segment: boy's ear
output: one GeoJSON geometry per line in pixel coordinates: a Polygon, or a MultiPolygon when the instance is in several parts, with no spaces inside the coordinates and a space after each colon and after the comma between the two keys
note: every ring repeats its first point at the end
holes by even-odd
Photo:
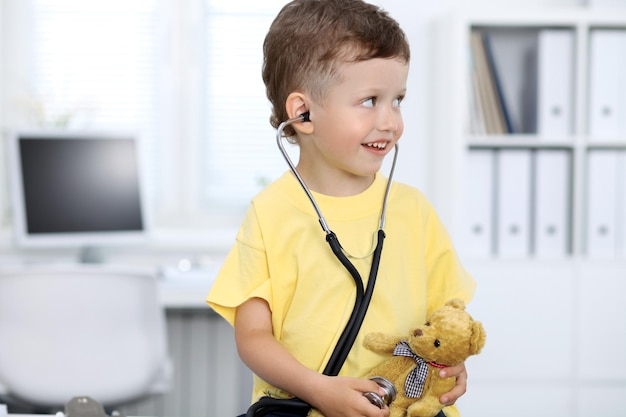
{"type": "MultiPolygon", "coordinates": [[[[295,118],[299,116],[304,113],[309,111],[306,102],[306,98],[305,94],[298,92],[292,92],[287,98],[286,103],[286,107],[287,113],[289,118],[295,118]]],[[[303,122],[301,123],[294,123],[292,126],[296,132],[305,134],[309,134],[313,133],[314,129],[312,122],[303,122]]]]}

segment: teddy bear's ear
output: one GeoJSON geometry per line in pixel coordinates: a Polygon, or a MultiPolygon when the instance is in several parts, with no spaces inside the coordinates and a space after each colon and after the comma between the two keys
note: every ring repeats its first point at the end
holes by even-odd
{"type": "Polygon", "coordinates": [[[458,298],[453,298],[455,299],[451,299],[446,302],[445,305],[455,308],[463,310],[465,309],[465,303],[462,299],[458,298]]]}
{"type": "Polygon", "coordinates": [[[470,346],[470,353],[473,355],[480,353],[485,344],[486,340],[486,334],[484,329],[481,323],[477,321],[473,321],[471,329],[470,346]]]}

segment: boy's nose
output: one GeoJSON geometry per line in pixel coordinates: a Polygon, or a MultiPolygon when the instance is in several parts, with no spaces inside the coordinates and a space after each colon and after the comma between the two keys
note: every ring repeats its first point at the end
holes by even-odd
{"type": "Polygon", "coordinates": [[[389,131],[394,132],[398,130],[401,118],[400,114],[391,107],[380,108],[381,110],[379,117],[379,124],[378,128],[382,131],[389,131]]]}

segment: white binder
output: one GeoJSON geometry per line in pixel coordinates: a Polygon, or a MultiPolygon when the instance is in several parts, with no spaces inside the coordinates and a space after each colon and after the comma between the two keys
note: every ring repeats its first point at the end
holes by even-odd
{"type": "Polygon", "coordinates": [[[505,258],[510,257],[519,258],[528,256],[530,252],[530,236],[529,229],[530,223],[531,163],[531,151],[527,149],[503,149],[498,152],[497,193],[497,214],[498,220],[497,243],[497,254],[505,258]]]}
{"type": "Polygon", "coordinates": [[[617,184],[618,186],[617,196],[619,200],[616,210],[617,210],[618,234],[617,239],[619,257],[626,258],[626,151],[621,151],[618,160],[617,172],[618,176],[617,184]]]}
{"type": "Polygon", "coordinates": [[[626,71],[626,30],[601,30],[597,29],[590,32],[590,104],[589,125],[590,141],[620,140],[620,136],[626,135],[626,79],[624,75],[626,71]]]}
{"type": "Polygon", "coordinates": [[[472,258],[485,259],[493,254],[494,189],[493,185],[494,177],[494,150],[481,149],[479,150],[470,150],[467,155],[467,179],[465,187],[467,207],[465,212],[466,216],[463,225],[465,231],[460,252],[472,258]]]}
{"type": "Polygon", "coordinates": [[[552,141],[559,140],[567,140],[573,129],[574,97],[573,93],[574,83],[574,31],[567,29],[541,29],[538,34],[538,90],[537,131],[538,135],[548,138],[552,141]]]}
{"type": "Polygon", "coordinates": [[[534,250],[534,255],[539,258],[561,258],[566,256],[568,252],[570,213],[569,209],[570,195],[570,156],[567,150],[539,150],[535,156],[535,183],[534,250]]]}
{"type": "Polygon", "coordinates": [[[588,159],[587,220],[587,255],[592,258],[613,258],[616,254],[617,197],[617,173],[620,160],[618,152],[613,150],[595,150],[589,152],[588,159]]]}

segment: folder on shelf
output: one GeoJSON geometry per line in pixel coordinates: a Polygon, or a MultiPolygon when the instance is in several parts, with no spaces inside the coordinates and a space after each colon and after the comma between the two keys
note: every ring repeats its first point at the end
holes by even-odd
{"type": "Polygon", "coordinates": [[[618,255],[623,258],[626,258],[626,150],[622,150],[618,158],[617,172],[618,178],[617,182],[618,186],[617,196],[618,200],[617,208],[618,234],[617,240],[618,242],[618,255]]]}
{"type": "Polygon", "coordinates": [[[541,29],[538,33],[538,82],[537,129],[538,135],[554,140],[565,139],[572,133],[573,127],[574,96],[573,92],[574,86],[574,31],[569,29],[541,29]]]}
{"type": "Polygon", "coordinates": [[[494,187],[494,151],[486,149],[470,150],[467,155],[467,165],[465,190],[466,194],[466,217],[463,222],[464,234],[460,249],[461,253],[472,258],[487,258],[493,254],[494,187]]]}
{"type": "Polygon", "coordinates": [[[497,173],[497,213],[498,223],[496,253],[502,257],[524,257],[530,255],[530,235],[531,191],[531,151],[527,149],[503,149],[498,152],[497,173]]]}
{"type": "Polygon", "coordinates": [[[510,113],[508,109],[507,101],[505,96],[501,78],[496,62],[491,42],[491,37],[489,33],[483,33],[482,39],[493,86],[495,91],[496,99],[496,105],[499,106],[499,112],[501,120],[504,124],[503,128],[505,132],[503,133],[513,133],[513,128],[510,113]]]}
{"type": "Polygon", "coordinates": [[[482,135],[486,134],[485,114],[485,110],[483,107],[483,101],[481,95],[477,69],[474,55],[470,47],[468,54],[468,59],[469,63],[468,68],[468,87],[469,124],[469,131],[471,134],[482,135]]]}
{"type": "Polygon", "coordinates": [[[591,150],[587,156],[588,175],[587,204],[587,253],[590,258],[613,258],[616,254],[617,201],[618,183],[618,169],[620,161],[619,152],[614,150],[591,150]]]}
{"type": "Polygon", "coordinates": [[[626,71],[626,30],[606,30],[594,29],[590,35],[590,90],[589,125],[590,141],[614,140],[622,138],[626,135],[626,79],[624,75],[626,71]]]}
{"type": "Polygon", "coordinates": [[[534,205],[534,255],[539,258],[561,258],[567,255],[569,248],[568,243],[570,234],[569,230],[570,218],[570,181],[571,175],[570,153],[565,150],[538,150],[535,155],[535,181],[534,188],[535,192],[534,205]]]}
{"type": "Polygon", "coordinates": [[[485,49],[483,38],[483,34],[477,30],[472,30],[470,36],[470,45],[476,80],[476,89],[474,93],[480,102],[480,106],[477,110],[481,111],[485,126],[484,131],[488,134],[506,134],[507,130],[493,75],[485,49]]]}
{"type": "Polygon", "coordinates": [[[535,135],[537,131],[537,39],[538,29],[533,27],[526,28],[492,27],[484,32],[489,34],[488,41],[492,54],[499,84],[501,88],[504,107],[511,124],[510,133],[535,135]]]}

